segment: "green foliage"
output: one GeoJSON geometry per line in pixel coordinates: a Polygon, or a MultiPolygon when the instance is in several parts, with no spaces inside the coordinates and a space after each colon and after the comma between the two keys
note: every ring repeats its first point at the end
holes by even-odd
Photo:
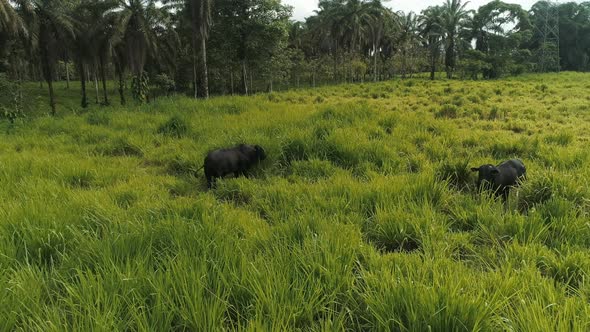
{"type": "Polygon", "coordinates": [[[23,94],[22,89],[19,83],[9,80],[6,74],[0,73],[0,91],[2,91],[3,95],[0,99],[0,119],[4,118],[5,119],[9,120],[10,123],[14,123],[18,119],[24,117],[23,108],[23,94]]]}
{"type": "Polygon", "coordinates": [[[143,72],[141,75],[133,77],[132,84],[132,95],[135,100],[140,103],[143,103],[147,101],[149,94],[149,78],[146,72],[143,72]]]}
{"type": "Polygon", "coordinates": [[[170,79],[167,74],[160,74],[155,76],[153,82],[157,87],[163,94],[168,95],[175,89],[175,84],[174,80],[170,79]]]}

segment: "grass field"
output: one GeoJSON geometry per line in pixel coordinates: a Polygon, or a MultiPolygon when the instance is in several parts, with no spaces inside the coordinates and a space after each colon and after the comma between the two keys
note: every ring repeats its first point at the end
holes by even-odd
{"type": "MultiPolygon", "coordinates": [[[[424,331],[588,331],[590,327],[590,166],[590,74],[563,73],[558,75],[532,75],[500,81],[476,82],[412,80],[330,87],[244,97],[226,97],[197,102],[183,97],[163,98],[144,106],[94,108],[84,113],[78,109],[78,90],[57,89],[60,105],[58,117],[30,116],[13,126],[0,122],[0,331],[99,331],[122,330],[141,331],[290,330],[313,331],[363,330],[424,331]],[[208,150],[244,142],[265,146],[269,158],[253,170],[251,178],[225,179],[208,192],[202,172],[196,172],[208,150]],[[522,159],[528,167],[528,181],[511,195],[508,208],[486,195],[476,195],[471,167],[514,157],[522,159]]],[[[31,86],[30,94],[46,92],[31,86]]]]}

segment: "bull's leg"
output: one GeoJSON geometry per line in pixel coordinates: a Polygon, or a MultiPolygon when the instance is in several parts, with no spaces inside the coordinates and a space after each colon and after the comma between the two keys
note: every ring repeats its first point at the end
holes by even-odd
{"type": "Polygon", "coordinates": [[[509,188],[504,188],[506,189],[503,189],[501,193],[502,195],[502,199],[504,203],[507,203],[508,202],[509,194],[509,188]]]}
{"type": "Polygon", "coordinates": [[[211,189],[213,184],[214,178],[212,176],[208,175],[206,176],[207,180],[207,188],[210,189],[211,189]]]}
{"type": "Polygon", "coordinates": [[[234,177],[237,178],[240,176],[240,172],[239,171],[235,171],[237,172],[234,172],[234,177]]]}

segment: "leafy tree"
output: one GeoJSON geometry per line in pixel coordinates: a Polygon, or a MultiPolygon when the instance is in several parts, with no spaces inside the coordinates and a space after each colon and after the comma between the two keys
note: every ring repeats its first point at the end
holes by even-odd
{"type": "Polygon", "coordinates": [[[278,49],[285,45],[282,41],[288,37],[288,20],[291,14],[291,8],[285,6],[274,0],[220,0],[216,5],[217,11],[216,15],[217,19],[213,33],[216,38],[223,39],[222,47],[228,50],[227,55],[235,57],[241,68],[241,80],[240,89],[242,93],[248,94],[248,68],[263,68],[265,63],[271,59],[278,49]]]}
{"type": "Polygon", "coordinates": [[[517,67],[525,65],[527,59],[523,55],[523,49],[531,36],[531,27],[527,12],[519,5],[508,4],[498,0],[495,0],[479,8],[478,10],[469,21],[467,28],[464,32],[468,40],[475,40],[476,50],[486,55],[486,62],[490,65],[485,67],[482,75],[486,78],[496,78],[508,72],[520,72],[517,67]]]}
{"type": "Polygon", "coordinates": [[[202,97],[209,98],[208,68],[207,63],[207,42],[212,22],[212,14],[213,0],[168,0],[163,3],[173,4],[176,9],[183,9],[190,19],[190,24],[192,31],[191,37],[193,53],[193,69],[194,91],[194,97],[197,98],[199,90],[202,97]],[[199,79],[201,83],[201,88],[197,89],[199,79]],[[199,75],[196,74],[198,70],[199,75]],[[199,59],[200,52],[200,61],[199,59]]]}

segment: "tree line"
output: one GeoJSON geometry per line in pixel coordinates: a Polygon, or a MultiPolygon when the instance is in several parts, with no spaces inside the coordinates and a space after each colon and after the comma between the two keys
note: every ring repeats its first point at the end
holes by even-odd
{"type": "Polygon", "coordinates": [[[0,0],[0,70],[12,80],[20,82],[33,80],[46,81],[52,112],[57,112],[53,82],[79,80],[81,84],[81,107],[89,105],[88,89],[93,85],[97,103],[108,104],[112,101],[107,86],[109,81],[117,82],[120,104],[126,104],[125,91],[130,88],[132,97],[141,102],[148,101],[156,86],[162,93],[181,92],[207,99],[210,94],[248,94],[260,91],[272,91],[275,87],[314,86],[320,84],[386,80],[396,76],[407,77],[426,71],[433,80],[440,71],[448,78],[489,79],[526,72],[563,70],[586,71],[590,68],[590,2],[555,4],[540,0],[528,11],[517,5],[495,0],[475,10],[467,10],[465,1],[452,0],[427,8],[420,13],[395,11],[384,6],[381,0],[320,0],[318,10],[304,21],[291,20],[292,8],[275,0],[0,0]],[[559,26],[559,45],[547,37],[547,27],[559,26]]]}

